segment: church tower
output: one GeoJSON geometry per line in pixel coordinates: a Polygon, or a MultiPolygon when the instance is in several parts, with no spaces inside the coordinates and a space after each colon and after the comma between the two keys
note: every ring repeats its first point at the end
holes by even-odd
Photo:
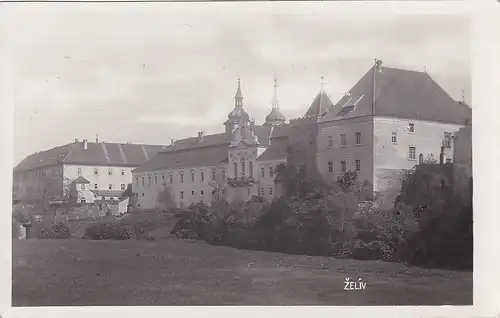
{"type": "Polygon", "coordinates": [[[249,125],[250,119],[248,114],[243,108],[243,97],[241,89],[241,82],[238,78],[238,84],[236,93],[234,98],[235,100],[235,104],[234,108],[228,115],[228,120],[224,124],[226,128],[225,131],[232,134],[235,130],[240,127],[245,127],[249,125]]]}
{"type": "Polygon", "coordinates": [[[264,125],[270,125],[272,126],[279,125],[285,122],[286,120],[285,116],[280,112],[279,108],[279,104],[277,96],[277,80],[275,76],[274,83],[274,92],[271,112],[267,115],[265,120],[266,120],[264,125]]]}

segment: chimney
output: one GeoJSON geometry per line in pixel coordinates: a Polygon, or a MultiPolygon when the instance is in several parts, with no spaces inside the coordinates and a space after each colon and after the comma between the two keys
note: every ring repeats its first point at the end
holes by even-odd
{"type": "Polygon", "coordinates": [[[75,143],[78,143],[79,142],[78,138],[75,138],[75,143]]]}
{"type": "Polygon", "coordinates": [[[441,150],[440,154],[439,161],[440,164],[444,164],[444,151],[445,147],[443,146],[441,146],[441,150]]]}
{"type": "Polygon", "coordinates": [[[99,137],[97,133],[96,135],[96,143],[100,142],[99,141],[99,137]]]}
{"type": "Polygon", "coordinates": [[[87,139],[84,139],[83,142],[83,148],[86,150],[88,147],[87,139]]]}
{"type": "Polygon", "coordinates": [[[376,63],[377,70],[378,72],[382,72],[382,62],[381,60],[377,60],[376,63]]]}
{"type": "Polygon", "coordinates": [[[171,141],[170,146],[173,146],[175,141],[175,139],[171,138],[171,141]]]}
{"type": "Polygon", "coordinates": [[[204,133],[203,131],[199,131],[198,134],[198,142],[204,141],[203,140],[204,133]]]}

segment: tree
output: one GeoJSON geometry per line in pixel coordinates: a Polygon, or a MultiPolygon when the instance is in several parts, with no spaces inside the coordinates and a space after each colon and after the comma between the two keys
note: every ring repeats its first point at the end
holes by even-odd
{"type": "Polygon", "coordinates": [[[158,193],[157,200],[158,205],[161,211],[169,211],[176,207],[176,204],[171,192],[170,188],[164,181],[163,185],[163,189],[158,193]]]}
{"type": "Polygon", "coordinates": [[[223,173],[224,170],[222,164],[220,167],[216,169],[215,174],[212,175],[208,183],[214,190],[213,202],[219,202],[221,199],[226,185],[226,181],[224,176],[223,173]]]}

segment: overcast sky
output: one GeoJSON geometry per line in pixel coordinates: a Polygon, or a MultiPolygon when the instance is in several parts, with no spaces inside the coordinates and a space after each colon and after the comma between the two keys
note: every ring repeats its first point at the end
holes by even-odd
{"type": "Polygon", "coordinates": [[[233,107],[237,78],[241,78],[245,110],[261,124],[271,107],[274,74],[278,77],[280,107],[287,119],[303,115],[319,90],[324,76],[324,88],[334,103],[372,66],[374,58],[382,59],[386,66],[426,71],[454,98],[460,100],[464,89],[467,104],[471,101],[470,41],[469,20],[463,17],[448,15],[388,15],[345,12],[326,13],[333,4],[321,3],[302,4],[296,3],[230,3],[208,4],[193,3],[63,4],[27,4],[2,5],[6,26],[15,31],[11,41],[14,56],[15,138],[15,163],[31,153],[67,143],[77,138],[94,141],[96,133],[103,141],[167,144],[171,138],[177,139],[196,135],[202,128],[207,133],[222,132],[222,124],[233,107]]]}

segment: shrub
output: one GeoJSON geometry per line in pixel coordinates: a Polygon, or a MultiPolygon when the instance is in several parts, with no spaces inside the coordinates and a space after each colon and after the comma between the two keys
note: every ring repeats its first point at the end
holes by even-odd
{"type": "Polygon", "coordinates": [[[126,240],[135,237],[135,233],[133,227],[127,225],[123,226],[119,224],[107,224],[95,224],[90,226],[86,229],[83,237],[84,239],[101,240],[126,240]]]}
{"type": "Polygon", "coordinates": [[[71,234],[70,229],[63,221],[53,221],[49,223],[49,222],[38,223],[34,225],[32,230],[29,236],[34,236],[43,239],[63,239],[70,238],[71,234]]]}

